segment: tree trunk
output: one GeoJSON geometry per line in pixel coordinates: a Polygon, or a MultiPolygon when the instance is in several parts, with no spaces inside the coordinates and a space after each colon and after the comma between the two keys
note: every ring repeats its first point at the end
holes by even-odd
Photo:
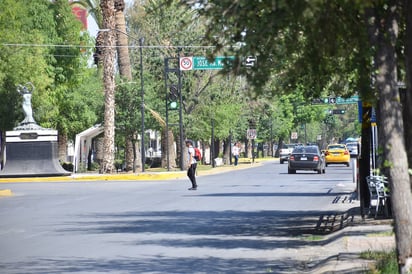
{"type": "Polygon", "coordinates": [[[58,158],[62,163],[67,161],[67,135],[65,134],[60,134],[60,132],[59,131],[58,138],[58,158]]]}
{"type": "Polygon", "coordinates": [[[369,18],[373,25],[368,25],[372,28],[374,36],[370,36],[372,42],[371,46],[375,46],[376,50],[375,63],[377,71],[376,82],[376,86],[379,96],[379,123],[382,128],[382,139],[384,144],[383,151],[384,162],[386,162],[390,184],[392,208],[395,224],[395,231],[399,269],[400,273],[409,273],[412,266],[412,201],[411,187],[409,182],[408,167],[404,136],[404,129],[402,113],[402,106],[400,100],[399,91],[397,85],[397,78],[396,55],[395,46],[398,34],[398,24],[397,20],[399,13],[397,5],[397,1],[391,1],[387,9],[380,8],[381,15],[375,9],[369,18]]]}
{"type": "MultiPolygon", "coordinates": [[[[116,42],[115,35],[113,31],[104,32],[104,43],[105,47],[103,49],[103,79],[105,95],[104,126],[104,142],[103,146],[104,154],[102,166],[100,168],[101,173],[112,173],[114,169],[115,133],[115,46],[116,42]]],[[[101,0],[101,6],[103,17],[103,27],[107,29],[115,29],[115,17],[114,0],[101,0]]]]}
{"type": "Polygon", "coordinates": [[[134,162],[135,154],[136,152],[134,151],[133,146],[133,140],[132,142],[133,136],[128,135],[126,138],[125,143],[126,141],[125,148],[125,153],[126,163],[125,168],[127,172],[132,170],[135,171],[135,165],[134,167],[135,160],[134,162]]]}
{"type": "Polygon", "coordinates": [[[116,8],[115,17],[117,44],[118,63],[120,76],[128,81],[132,81],[132,75],[130,61],[128,43],[128,36],[126,30],[126,25],[124,11],[124,0],[116,0],[116,8]]]}
{"type": "Polygon", "coordinates": [[[230,149],[231,147],[230,138],[226,138],[223,142],[224,146],[223,155],[223,161],[226,165],[230,165],[231,152],[230,149]]]}
{"type": "Polygon", "coordinates": [[[174,143],[174,136],[172,130],[169,130],[169,132],[167,135],[165,128],[162,128],[161,135],[161,145],[162,153],[161,157],[162,167],[164,167],[168,169],[172,169],[177,167],[176,162],[176,155],[174,143]],[[167,164],[167,154],[169,154],[169,167],[167,164]],[[168,143],[168,145],[165,144],[168,143]]]}
{"type": "MultiPolygon", "coordinates": [[[[125,5],[124,0],[115,0],[115,15],[116,31],[117,51],[119,71],[121,78],[129,82],[133,80],[131,69],[129,52],[128,43],[128,36],[126,30],[126,25],[124,11],[125,5]]],[[[132,138],[132,134],[128,134],[125,138],[126,138],[125,147],[126,152],[125,156],[126,164],[126,170],[128,171],[132,170],[134,163],[137,159],[134,159],[132,138]]]]}
{"type": "Polygon", "coordinates": [[[412,1],[405,0],[404,3],[405,12],[404,15],[406,19],[406,43],[405,48],[406,62],[406,88],[404,96],[405,96],[404,100],[400,100],[405,103],[403,105],[404,111],[404,119],[405,137],[406,145],[409,167],[412,167],[412,15],[412,1]]]}
{"type": "Polygon", "coordinates": [[[181,152],[181,147],[184,147],[183,148],[183,150],[185,149],[185,145],[183,144],[181,145],[181,141],[183,138],[182,139],[178,133],[178,139],[177,137],[174,141],[176,142],[177,160],[177,164],[181,170],[185,170],[186,169],[185,164],[184,151],[182,151],[181,152]],[[181,160],[182,158],[182,162],[181,160]]]}

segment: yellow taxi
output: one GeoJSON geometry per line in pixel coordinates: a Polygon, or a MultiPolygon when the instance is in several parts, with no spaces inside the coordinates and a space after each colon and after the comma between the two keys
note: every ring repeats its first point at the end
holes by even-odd
{"type": "Polygon", "coordinates": [[[330,164],[344,164],[347,166],[351,165],[350,164],[350,154],[345,144],[332,144],[328,145],[326,150],[325,153],[325,161],[327,167],[330,164]]]}

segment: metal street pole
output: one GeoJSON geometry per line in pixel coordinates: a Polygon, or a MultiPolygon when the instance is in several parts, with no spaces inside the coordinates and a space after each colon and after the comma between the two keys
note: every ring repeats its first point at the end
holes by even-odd
{"type": "Polygon", "coordinates": [[[215,148],[214,144],[215,140],[214,135],[214,118],[212,118],[211,121],[211,163],[213,168],[215,168],[214,154],[215,148]]]}
{"type": "Polygon", "coordinates": [[[181,87],[182,87],[181,73],[179,61],[180,57],[181,48],[178,48],[177,60],[178,64],[178,81],[179,101],[179,132],[180,138],[179,136],[180,142],[180,167],[183,172],[184,168],[183,166],[184,162],[183,143],[184,142],[183,137],[183,111],[182,113],[183,107],[183,102],[182,91],[181,87]]]}
{"type": "Polygon", "coordinates": [[[145,38],[141,38],[139,39],[140,53],[140,70],[141,90],[141,154],[142,168],[142,172],[145,172],[145,150],[144,137],[145,133],[144,116],[144,92],[143,73],[143,64],[142,60],[143,56],[142,54],[142,50],[144,39],[145,38]]]}
{"type": "Polygon", "coordinates": [[[273,123],[272,116],[271,114],[270,123],[270,146],[271,156],[274,157],[273,142],[273,123]]]}
{"type": "MultiPolygon", "coordinates": [[[[164,61],[164,65],[165,69],[164,74],[165,83],[166,95],[165,101],[166,109],[165,107],[166,113],[166,135],[166,146],[164,151],[166,152],[166,158],[167,170],[170,171],[170,167],[169,148],[169,126],[168,107],[169,109],[168,102],[168,90],[169,90],[168,86],[168,82],[167,77],[168,79],[169,63],[169,58],[165,58],[164,61]]],[[[163,159],[163,154],[162,157],[163,159]]]]}

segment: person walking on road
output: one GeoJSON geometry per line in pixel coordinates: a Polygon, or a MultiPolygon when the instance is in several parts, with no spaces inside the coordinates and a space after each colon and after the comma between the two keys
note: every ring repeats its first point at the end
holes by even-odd
{"type": "Polygon", "coordinates": [[[187,175],[191,181],[192,187],[188,189],[190,190],[197,190],[196,174],[197,162],[194,156],[195,156],[195,151],[193,146],[193,142],[190,140],[188,140],[184,143],[186,143],[186,147],[188,148],[188,166],[187,175]]]}
{"type": "Polygon", "coordinates": [[[237,166],[238,164],[239,157],[240,151],[239,143],[235,143],[232,149],[232,154],[234,158],[234,166],[237,166]]]}

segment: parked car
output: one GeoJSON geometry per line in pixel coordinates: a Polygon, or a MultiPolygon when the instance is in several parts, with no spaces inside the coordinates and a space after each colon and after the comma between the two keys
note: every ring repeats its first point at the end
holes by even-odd
{"type": "Polygon", "coordinates": [[[325,173],[325,160],[324,153],[323,155],[317,146],[296,146],[293,150],[289,157],[288,166],[288,174],[295,174],[297,170],[312,170],[317,172],[318,174],[325,173]]]}
{"type": "Polygon", "coordinates": [[[351,142],[346,144],[348,150],[350,154],[350,157],[357,157],[359,153],[359,144],[356,142],[351,142]]]}
{"type": "Polygon", "coordinates": [[[283,144],[280,149],[279,154],[280,160],[280,164],[282,164],[286,161],[288,161],[290,153],[291,153],[296,145],[297,144],[283,144]]]}
{"type": "Polygon", "coordinates": [[[327,146],[327,148],[325,152],[326,166],[330,164],[343,164],[347,166],[351,165],[350,164],[350,155],[348,150],[345,144],[332,144],[327,146]]]}

